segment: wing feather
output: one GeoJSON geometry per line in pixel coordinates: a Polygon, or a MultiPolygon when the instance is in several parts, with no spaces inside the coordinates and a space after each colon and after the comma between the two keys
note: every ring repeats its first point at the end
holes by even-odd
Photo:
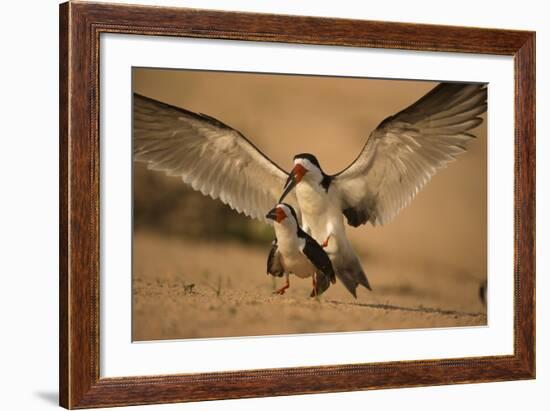
{"type": "Polygon", "coordinates": [[[482,84],[441,83],[411,106],[393,116],[387,118],[372,132],[365,146],[353,163],[340,173],[333,177],[333,183],[340,192],[342,200],[342,209],[350,225],[356,226],[370,222],[375,225],[388,223],[404,208],[441,168],[445,167],[458,155],[466,151],[467,143],[476,136],[468,132],[478,126],[484,121],[479,116],[487,110],[487,86],[482,84]]]}
{"type": "MultiPolygon", "coordinates": [[[[134,93],[134,106],[133,127],[134,133],[133,148],[134,160],[147,163],[149,169],[164,172],[170,176],[177,176],[194,189],[214,199],[218,199],[240,213],[264,222],[266,212],[276,204],[286,180],[288,174],[262,153],[238,131],[211,117],[166,104],[134,93]]],[[[292,196],[287,200],[298,210],[295,194],[291,192],[292,196]]]]}
{"type": "Polygon", "coordinates": [[[284,275],[285,271],[283,266],[281,262],[281,255],[278,249],[278,245],[276,239],[272,243],[272,247],[268,256],[267,264],[267,268],[266,273],[275,276],[280,277],[284,275]]]}

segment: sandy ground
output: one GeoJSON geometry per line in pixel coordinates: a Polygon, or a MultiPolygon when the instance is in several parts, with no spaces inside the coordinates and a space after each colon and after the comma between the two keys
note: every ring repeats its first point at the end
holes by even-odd
{"type": "Polygon", "coordinates": [[[267,247],[247,246],[235,243],[203,243],[139,231],[134,236],[133,318],[133,340],[138,341],[149,340],[327,332],[485,325],[487,320],[485,308],[478,298],[479,279],[451,267],[395,261],[388,254],[362,259],[374,292],[360,289],[356,300],[338,283],[317,299],[308,298],[311,287],[310,281],[291,277],[291,287],[284,296],[273,295],[273,290],[283,282],[265,274],[265,262],[268,251],[267,247]]]}

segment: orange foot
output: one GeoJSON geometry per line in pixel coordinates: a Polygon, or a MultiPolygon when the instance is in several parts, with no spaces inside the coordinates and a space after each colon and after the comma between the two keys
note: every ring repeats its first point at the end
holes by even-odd
{"type": "Polygon", "coordinates": [[[329,234],[329,235],[323,243],[322,246],[324,248],[326,248],[328,245],[329,240],[332,235],[333,234],[329,234]]]}
{"type": "MultiPolygon", "coordinates": [[[[310,296],[311,297],[316,297],[317,295],[317,276],[315,272],[312,277],[312,284],[313,288],[311,293],[310,296]]],[[[328,239],[327,240],[328,242],[328,239]]]]}
{"type": "Polygon", "coordinates": [[[287,279],[284,285],[280,288],[275,291],[274,290],[274,294],[283,295],[285,294],[286,289],[288,289],[290,285],[289,282],[289,280],[287,279]]]}

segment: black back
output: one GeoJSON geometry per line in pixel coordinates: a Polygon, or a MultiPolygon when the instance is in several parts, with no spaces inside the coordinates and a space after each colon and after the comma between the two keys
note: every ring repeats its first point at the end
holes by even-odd
{"type": "Polygon", "coordinates": [[[305,245],[302,251],[307,258],[311,261],[318,271],[318,273],[320,272],[327,276],[330,281],[334,283],[336,278],[332,263],[329,257],[322,247],[314,240],[311,236],[300,229],[298,235],[300,237],[305,239],[305,245]]]}

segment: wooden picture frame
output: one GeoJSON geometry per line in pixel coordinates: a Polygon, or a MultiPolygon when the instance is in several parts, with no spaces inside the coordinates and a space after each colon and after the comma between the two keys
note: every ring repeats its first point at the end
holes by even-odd
{"type": "Polygon", "coordinates": [[[82,408],[330,392],[527,379],[535,378],[535,32],[321,18],[239,13],[173,8],[69,2],[60,6],[60,372],[60,405],[67,408],[82,408]],[[246,40],[376,48],[491,54],[513,56],[515,76],[515,127],[514,354],[503,356],[290,368],[143,377],[100,378],[99,365],[99,243],[99,53],[101,32],[214,39],[246,40]]]}

